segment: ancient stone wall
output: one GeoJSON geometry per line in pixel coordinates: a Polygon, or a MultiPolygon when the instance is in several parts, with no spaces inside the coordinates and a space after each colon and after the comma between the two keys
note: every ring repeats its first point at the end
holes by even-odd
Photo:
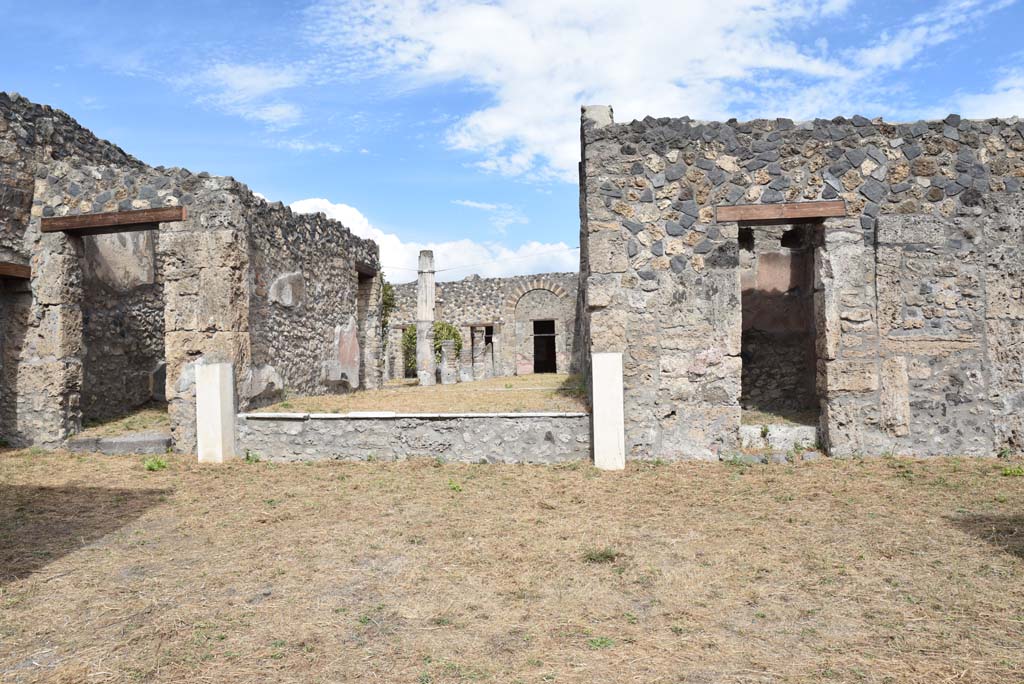
{"type": "Polygon", "coordinates": [[[589,417],[583,413],[550,414],[424,414],[364,416],[356,417],[343,414],[252,414],[239,416],[237,442],[240,449],[262,459],[274,461],[350,460],[397,460],[409,458],[438,458],[452,462],[531,463],[554,463],[588,459],[590,455],[589,417]]]}
{"type": "Polygon", "coordinates": [[[16,94],[0,91],[0,259],[6,259],[13,255],[20,256],[26,264],[29,254],[22,238],[29,221],[35,176],[38,170],[38,164],[74,158],[93,164],[115,164],[127,167],[142,168],[142,163],[111,143],[98,138],[65,113],[45,105],[36,104],[16,94]]]}
{"type": "MultiPolygon", "coordinates": [[[[173,436],[182,449],[190,450],[194,440],[194,394],[192,364],[203,355],[235,360],[239,377],[244,377],[248,367],[246,276],[248,263],[243,222],[238,219],[233,192],[242,190],[236,181],[183,170],[89,165],[75,158],[47,165],[35,184],[31,222],[24,237],[33,247],[33,289],[37,306],[50,305],[40,294],[54,290],[52,329],[40,327],[42,344],[52,334],[63,341],[64,377],[60,395],[68,397],[69,409],[44,432],[57,442],[79,429],[86,407],[100,418],[133,407],[130,398],[143,399],[141,387],[149,387],[153,398],[163,395],[169,402],[173,436]],[[155,208],[181,205],[194,212],[184,222],[163,224],[159,231],[85,238],[39,232],[41,217],[155,208]],[[126,362],[126,351],[140,350],[135,364],[118,372],[103,355],[119,349],[126,362]],[[88,404],[97,391],[88,385],[95,381],[105,390],[116,393],[121,386],[130,391],[88,404]],[[149,245],[155,246],[151,266],[147,262],[149,245]],[[135,319],[120,318],[119,313],[136,313],[135,319]]],[[[19,389],[19,394],[38,395],[36,406],[48,403],[45,397],[57,390],[41,382],[19,389]]],[[[28,368],[47,356],[41,343],[29,346],[21,367],[28,368]]]]}
{"type": "MultiPolygon", "coordinates": [[[[80,378],[82,361],[75,345],[61,335],[61,328],[81,326],[80,313],[59,303],[61,286],[79,287],[81,276],[65,269],[74,260],[88,257],[84,251],[55,238],[47,240],[58,248],[44,260],[35,264],[53,266],[54,282],[39,284],[40,296],[32,297],[31,285],[10,279],[3,285],[7,325],[4,335],[3,370],[0,379],[0,436],[8,443],[22,445],[38,441],[51,444],[59,441],[58,433],[68,420],[80,420],[80,378]],[[48,439],[36,439],[41,435],[49,435],[48,439]]],[[[28,265],[44,240],[29,228],[36,179],[48,177],[48,165],[74,159],[91,163],[114,163],[129,169],[142,169],[142,163],[123,152],[120,148],[96,137],[63,112],[32,103],[20,96],[0,92],[0,260],[28,265]]]]}
{"type": "MultiPolygon", "coordinates": [[[[556,338],[559,351],[558,372],[576,372],[573,363],[573,348],[576,329],[575,313],[578,275],[570,273],[550,273],[504,278],[484,278],[472,275],[461,280],[436,283],[435,319],[451,323],[460,329],[464,345],[471,343],[471,327],[493,326],[493,344],[496,375],[515,375],[520,359],[523,371],[532,366],[533,342],[532,333],[523,322],[529,316],[556,321],[556,338]],[[541,307],[530,303],[539,298],[545,302],[541,307]],[[517,315],[521,323],[517,328],[517,315]]],[[[400,337],[403,327],[415,323],[416,307],[416,283],[395,285],[396,307],[390,318],[389,353],[401,355],[400,337]]],[[[401,357],[397,355],[393,367],[401,368],[401,357]]]]}
{"type": "MultiPolygon", "coordinates": [[[[355,238],[342,226],[321,216],[297,216],[279,204],[267,204],[234,179],[184,170],[148,167],[95,139],[62,113],[9,98],[0,98],[5,133],[19,151],[17,163],[5,161],[6,177],[21,180],[29,172],[30,221],[24,225],[6,222],[4,230],[20,239],[20,250],[8,249],[14,258],[32,258],[31,309],[26,317],[21,299],[4,295],[3,316],[25,321],[24,331],[5,335],[0,406],[4,437],[19,443],[56,445],[81,428],[83,414],[101,417],[163,393],[168,401],[175,447],[188,452],[195,447],[194,366],[199,361],[231,361],[235,366],[236,402],[242,410],[267,399],[267,386],[279,382],[284,389],[305,392],[325,388],[324,379],[336,378],[344,339],[337,323],[356,313],[357,266],[371,274],[379,270],[376,245],[355,238]],[[163,207],[186,206],[187,220],[159,225],[159,231],[88,238],[40,232],[43,217],[163,207]],[[299,282],[329,281],[309,288],[317,299],[294,304],[301,288],[287,275],[297,273],[299,282]],[[25,112],[57,125],[36,125],[51,132],[42,140],[24,118],[25,112]],[[309,333],[314,318],[329,320],[331,328],[309,333]],[[65,146],[69,139],[84,147],[81,155],[65,146]],[[269,358],[279,358],[280,369],[267,370],[269,358]]],[[[353,354],[371,365],[360,370],[363,385],[376,381],[375,360],[380,338],[379,279],[364,302],[364,338],[353,354]]],[[[10,200],[0,214],[22,218],[23,210],[10,200]]],[[[22,202],[24,187],[4,196],[22,202]]]]}
{"type": "Polygon", "coordinates": [[[249,311],[249,327],[253,363],[242,383],[241,401],[245,407],[261,406],[280,400],[285,387],[295,394],[326,394],[379,386],[380,295],[379,276],[369,275],[360,289],[360,270],[373,275],[380,271],[377,244],[357,237],[339,223],[321,214],[299,215],[278,204],[269,204],[249,194],[241,199],[246,203],[244,221],[248,227],[249,261],[252,274],[252,289],[249,311]]]}
{"type": "Polygon", "coordinates": [[[1010,409],[1019,399],[1020,357],[1014,352],[1020,300],[1008,293],[1009,308],[995,319],[978,268],[994,261],[1018,268],[1021,241],[1013,241],[1024,162],[1024,123],[1014,120],[967,121],[951,115],[945,121],[892,124],[858,117],[796,124],[786,119],[723,123],[651,118],[626,124],[613,124],[605,108],[584,111],[581,196],[586,315],[592,351],[621,351],[624,355],[627,451],[634,457],[710,457],[735,447],[739,420],[741,331],[737,224],[715,223],[715,206],[841,198],[850,218],[825,220],[815,255],[815,318],[822,433],[834,453],[878,453],[893,449],[917,453],[990,453],[1002,442],[1019,441],[1019,426],[1010,409]],[[896,309],[908,325],[922,325],[914,343],[898,341],[886,321],[896,309]],[[943,229],[896,240],[879,227],[880,220],[898,231],[928,219],[943,229]],[[993,374],[980,365],[983,358],[1007,364],[1011,385],[995,388],[993,374]],[[918,293],[898,305],[887,302],[915,282],[918,293]],[[1003,245],[978,240],[987,231],[1011,238],[1003,245]],[[978,426],[985,419],[993,421],[992,439],[978,426]],[[979,400],[998,394],[998,407],[979,400]]]}
{"type": "Polygon", "coordinates": [[[986,195],[977,211],[949,219],[915,216],[883,216],[879,222],[877,257],[878,319],[881,350],[879,418],[882,430],[898,438],[896,450],[901,453],[945,453],[990,454],[1006,445],[1020,449],[1024,444],[1020,413],[1024,404],[1020,322],[1024,317],[1024,242],[1022,238],[1024,196],[998,193],[986,195]]]}

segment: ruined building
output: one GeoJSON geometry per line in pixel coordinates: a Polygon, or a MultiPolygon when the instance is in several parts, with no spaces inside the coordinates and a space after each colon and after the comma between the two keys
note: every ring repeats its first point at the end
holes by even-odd
{"type": "MultiPolygon", "coordinates": [[[[621,355],[626,456],[634,458],[706,458],[736,453],[743,415],[816,423],[822,444],[831,454],[986,455],[1024,447],[1024,145],[1024,122],[1009,120],[968,121],[953,115],[942,121],[895,124],[858,117],[797,123],[784,119],[725,123],[663,118],[616,124],[608,107],[584,108],[582,128],[580,333],[575,345],[582,363],[589,354],[621,355]]],[[[594,398],[616,382],[594,379],[594,398]]]]}
{"type": "MultiPolygon", "coordinates": [[[[458,281],[441,282],[435,285],[434,320],[449,323],[459,329],[463,344],[463,357],[477,361],[477,375],[483,377],[520,375],[549,372],[570,373],[572,364],[576,317],[578,275],[574,273],[548,273],[504,278],[482,278],[474,274],[458,281]]],[[[395,308],[389,319],[388,365],[392,377],[403,377],[405,368],[401,339],[405,328],[416,323],[417,283],[395,285],[395,308]]],[[[474,379],[472,372],[464,380],[474,379]]]]}
{"type": "Polygon", "coordinates": [[[321,215],[296,215],[279,203],[267,203],[232,178],[147,165],[87,131],[64,113],[0,92],[0,434],[7,444],[55,446],[81,429],[83,421],[113,417],[152,401],[168,401],[175,448],[186,452],[195,450],[195,366],[212,360],[234,363],[235,405],[241,411],[277,401],[286,393],[329,393],[380,385],[380,276],[378,245],[352,235],[344,226],[321,215]]]}

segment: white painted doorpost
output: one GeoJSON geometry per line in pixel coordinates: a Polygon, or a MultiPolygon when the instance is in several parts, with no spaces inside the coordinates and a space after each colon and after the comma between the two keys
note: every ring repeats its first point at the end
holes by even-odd
{"type": "Polygon", "coordinates": [[[617,352],[591,353],[592,411],[594,464],[597,468],[607,470],[622,470],[625,466],[623,369],[622,354],[617,352]]]}
{"type": "Polygon", "coordinates": [[[235,443],[236,434],[235,421],[233,363],[198,363],[196,367],[196,422],[198,462],[203,463],[221,463],[236,456],[235,443]]]}

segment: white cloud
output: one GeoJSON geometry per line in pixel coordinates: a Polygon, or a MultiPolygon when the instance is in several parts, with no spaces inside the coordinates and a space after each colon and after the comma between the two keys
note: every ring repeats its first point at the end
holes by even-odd
{"type": "Polygon", "coordinates": [[[452,203],[466,207],[480,209],[486,211],[492,211],[497,209],[498,205],[490,203],[478,202],[479,201],[457,199],[452,201],[452,203]]]}
{"type": "Polygon", "coordinates": [[[302,117],[302,110],[296,105],[282,102],[273,104],[249,106],[241,106],[237,108],[237,113],[246,118],[264,123],[271,129],[282,129],[291,127],[299,123],[302,117]]]}
{"type": "Polygon", "coordinates": [[[986,15],[1013,4],[1016,0],[948,0],[948,1],[912,18],[907,25],[885,33],[870,46],[849,53],[856,66],[867,72],[882,69],[888,70],[902,67],[928,49],[953,39],[963,31],[968,30],[986,15]]]}
{"type": "Polygon", "coordinates": [[[558,271],[577,271],[579,266],[578,250],[563,242],[547,243],[531,241],[512,248],[496,242],[478,242],[466,239],[441,242],[406,242],[396,235],[376,228],[357,208],[341,203],[334,203],[324,198],[310,198],[293,202],[290,208],[300,213],[322,212],[329,217],[340,221],[356,235],[373,240],[380,246],[381,259],[387,279],[392,282],[404,282],[415,280],[418,255],[422,249],[433,249],[439,280],[456,280],[475,273],[485,277],[502,277],[512,275],[558,271]]]}
{"type": "Polygon", "coordinates": [[[305,70],[292,66],[219,63],[202,72],[196,77],[182,80],[183,85],[193,86],[201,89],[200,101],[209,103],[223,111],[265,124],[272,129],[282,129],[294,126],[302,120],[302,110],[298,105],[281,99],[281,92],[303,85],[308,80],[305,70]]]}
{"type": "Polygon", "coordinates": [[[990,92],[958,94],[954,99],[953,111],[958,111],[966,117],[979,119],[995,117],[1017,115],[1024,113],[1024,70],[1015,70],[1008,73],[996,83],[990,92]]]}
{"type": "Polygon", "coordinates": [[[525,225],[529,223],[529,219],[518,208],[511,205],[502,203],[498,204],[458,199],[451,203],[469,208],[481,210],[489,213],[489,222],[499,234],[504,235],[509,225],[525,225]]]}
{"type": "Polygon", "coordinates": [[[255,65],[220,63],[204,71],[201,79],[219,88],[221,100],[231,102],[249,102],[281,90],[298,86],[306,80],[301,70],[291,66],[255,65]]]}
{"type": "Polygon", "coordinates": [[[620,120],[654,114],[688,114],[709,119],[726,116],[730,103],[729,82],[771,69],[817,78],[833,78],[846,72],[843,66],[806,52],[779,35],[791,22],[808,20],[826,11],[839,12],[846,3],[780,0],[726,0],[660,3],[656,12],[628,11],[618,0],[527,0],[484,4],[470,0],[394,0],[351,2],[324,0],[310,15],[315,44],[334,47],[339,62],[377,69],[420,84],[463,81],[491,94],[493,102],[456,122],[446,135],[449,146],[482,154],[482,168],[508,174],[530,174],[574,180],[579,151],[578,122],[580,104],[614,104],[620,120]]]}
{"type": "Polygon", "coordinates": [[[310,141],[302,139],[285,139],[271,143],[273,146],[298,152],[325,151],[335,153],[340,153],[343,149],[341,146],[331,143],[310,141]]]}
{"type": "Polygon", "coordinates": [[[972,29],[980,19],[1014,0],[948,0],[879,36],[862,35],[863,49],[835,52],[823,40],[803,47],[790,38],[795,26],[805,31],[848,10],[852,0],[691,0],[662,3],[637,12],[614,0],[321,0],[307,12],[307,36],[329,68],[357,79],[367,74],[386,75],[401,88],[442,83],[468,85],[490,96],[488,103],[451,124],[445,139],[452,148],[478,153],[480,168],[504,174],[575,181],[579,151],[578,122],[580,104],[613,104],[619,122],[651,115],[723,119],[733,116],[786,115],[796,118],[843,113],[892,111],[889,72],[907,65],[924,51],[972,29]]]}

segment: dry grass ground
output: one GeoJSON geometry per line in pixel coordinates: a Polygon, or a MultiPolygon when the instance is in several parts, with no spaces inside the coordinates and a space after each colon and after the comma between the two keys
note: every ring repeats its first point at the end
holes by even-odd
{"type": "Polygon", "coordinates": [[[757,409],[743,409],[741,415],[741,424],[746,425],[772,425],[776,424],[791,425],[818,425],[819,413],[814,410],[805,410],[781,412],[777,411],[768,411],[757,409]]]}
{"type": "Polygon", "coordinates": [[[138,409],[127,415],[111,420],[93,422],[84,425],[84,430],[77,436],[82,437],[104,437],[148,430],[165,429],[169,430],[169,418],[166,405],[153,405],[138,409]]]}
{"type": "Polygon", "coordinates": [[[413,380],[391,382],[381,390],[355,392],[350,394],[291,398],[259,410],[263,412],[312,412],[341,413],[353,411],[392,411],[406,413],[531,412],[587,411],[586,393],[577,376],[557,374],[537,374],[511,377],[497,377],[476,382],[421,387],[413,380]]]}
{"type": "Polygon", "coordinates": [[[0,678],[6,682],[683,682],[692,684],[809,682],[1012,682],[1024,680],[1024,476],[999,460],[823,460],[788,466],[713,464],[632,465],[625,473],[602,473],[582,464],[566,467],[444,465],[432,462],[294,465],[237,462],[221,467],[200,467],[184,457],[168,457],[168,469],[147,473],[138,459],[10,452],[0,457],[0,678]]]}

